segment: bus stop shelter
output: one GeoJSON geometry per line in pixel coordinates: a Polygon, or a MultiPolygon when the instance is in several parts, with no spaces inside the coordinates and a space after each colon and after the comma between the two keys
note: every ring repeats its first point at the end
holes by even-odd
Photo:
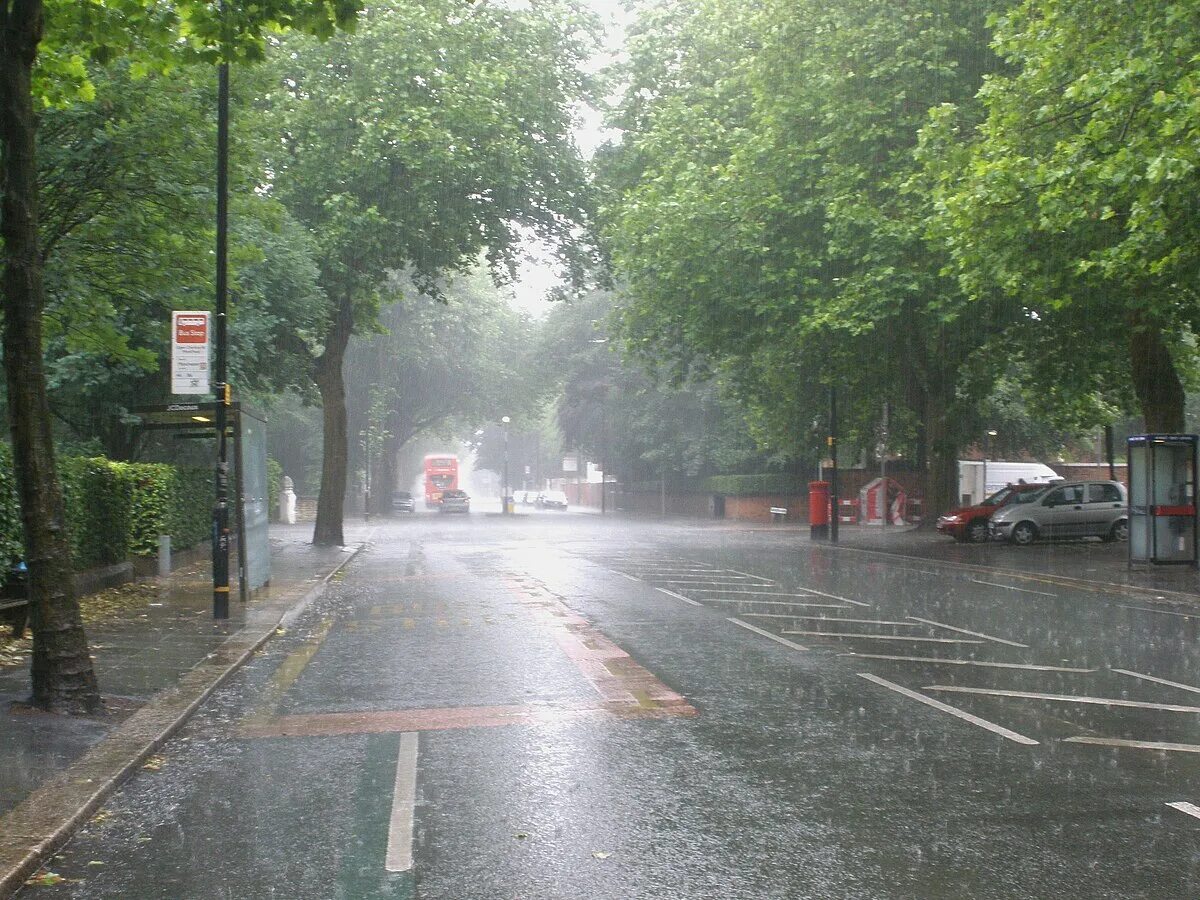
{"type": "MultiPolygon", "coordinates": [[[[233,485],[235,502],[233,506],[237,544],[237,567],[240,597],[245,602],[254,591],[270,584],[269,509],[266,439],[266,418],[234,401],[227,409],[227,438],[233,446],[233,485]]],[[[147,430],[171,432],[182,438],[216,440],[216,402],[176,403],[138,408],[132,411],[140,420],[140,427],[147,430]]]]}

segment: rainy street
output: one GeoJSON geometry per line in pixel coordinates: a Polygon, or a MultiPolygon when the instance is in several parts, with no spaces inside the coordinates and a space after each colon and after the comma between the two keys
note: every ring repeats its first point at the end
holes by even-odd
{"type": "MultiPolygon", "coordinates": [[[[676,520],[603,519],[588,512],[531,511],[508,518],[478,510],[469,516],[417,515],[383,522],[331,590],[212,697],[189,724],[116,794],[49,865],[65,881],[22,891],[21,897],[639,898],[1194,897],[1199,892],[1195,832],[1200,825],[1198,612],[1145,594],[1024,574],[813,545],[798,530],[676,520]]],[[[1077,545],[993,549],[1000,554],[1077,555],[1077,545]]],[[[1125,548],[1094,545],[1117,560],[1125,548]]]]}

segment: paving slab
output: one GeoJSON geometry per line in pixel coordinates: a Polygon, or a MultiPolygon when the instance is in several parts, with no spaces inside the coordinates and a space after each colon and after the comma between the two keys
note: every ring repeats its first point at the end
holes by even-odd
{"type": "Polygon", "coordinates": [[[211,618],[211,583],[200,568],[190,567],[157,582],[163,587],[143,612],[89,629],[96,669],[111,714],[95,718],[68,717],[13,707],[28,694],[28,671],[24,666],[0,669],[0,714],[5,718],[0,733],[0,898],[9,896],[131,772],[135,771],[195,710],[204,700],[286,622],[320,594],[328,580],[368,542],[372,530],[365,526],[347,526],[348,547],[318,548],[310,544],[311,525],[271,527],[272,582],[247,603],[232,603],[230,620],[215,623],[211,618]]]}

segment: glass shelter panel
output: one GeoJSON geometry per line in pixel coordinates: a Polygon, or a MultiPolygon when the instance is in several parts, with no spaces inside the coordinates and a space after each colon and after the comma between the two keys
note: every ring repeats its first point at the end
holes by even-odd
{"type": "Polygon", "coordinates": [[[269,507],[266,431],[265,422],[243,411],[240,417],[240,458],[242,467],[242,496],[244,524],[246,591],[254,591],[270,582],[269,507]]]}

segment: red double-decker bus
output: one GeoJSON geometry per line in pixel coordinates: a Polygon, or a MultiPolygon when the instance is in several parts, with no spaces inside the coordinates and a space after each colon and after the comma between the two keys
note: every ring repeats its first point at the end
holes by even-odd
{"type": "Polygon", "coordinates": [[[424,480],[425,504],[427,508],[432,508],[440,505],[443,491],[458,489],[458,461],[456,456],[441,454],[431,454],[424,457],[424,480]]]}

